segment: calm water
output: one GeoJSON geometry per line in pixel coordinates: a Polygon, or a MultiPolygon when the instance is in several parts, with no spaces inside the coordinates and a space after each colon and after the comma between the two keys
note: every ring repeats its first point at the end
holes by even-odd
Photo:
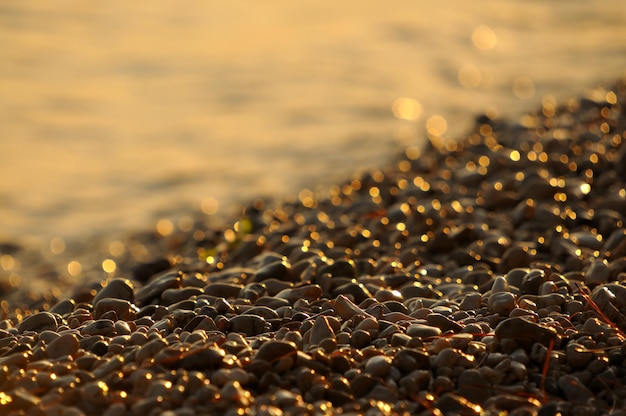
{"type": "Polygon", "coordinates": [[[425,141],[426,132],[454,139],[468,129],[475,115],[486,111],[512,117],[537,106],[547,93],[561,100],[626,74],[626,12],[620,0],[506,1],[458,0],[446,2],[398,1],[392,3],[351,1],[324,3],[308,1],[273,3],[231,0],[227,2],[116,1],[100,2],[0,1],[0,241],[30,241],[47,245],[54,236],[69,240],[151,227],[162,217],[174,218],[198,210],[232,215],[237,204],[261,195],[283,198],[303,188],[325,187],[347,178],[358,169],[384,167],[402,146],[425,141]]]}

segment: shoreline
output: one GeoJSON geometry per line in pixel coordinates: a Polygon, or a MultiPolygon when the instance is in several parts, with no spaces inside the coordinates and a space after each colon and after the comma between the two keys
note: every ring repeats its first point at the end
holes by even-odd
{"type": "Polygon", "coordinates": [[[14,285],[5,286],[0,337],[0,403],[12,412],[41,408],[85,414],[149,414],[170,409],[180,414],[245,411],[260,414],[356,414],[427,414],[434,409],[465,414],[493,413],[532,414],[547,410],[579,415],[623,406],[624,382],[626,279],[626,182],[626,80],[620,80],[598,99],[578,98],[563,104],[548,103],[525,116],[519,125],[479,116],[475,128],[464,140],[441,142],[434,138],[422,149],[410,146],[394,164],[331,187],[325,197],[304,189],[289,202],[254,200],[232,222],[217,226],[193,219],[187,228],[164,223],[156,230],[128,237],[113,265],[102,262],[80,276],[85,280],[44,299],[32,299],[29,309],[15,309],[26,294],[14,285]],[[63,383],[50,375],[66,368],[63,383]],[[65,380],[74,384],[72,395],[65,380]]]}

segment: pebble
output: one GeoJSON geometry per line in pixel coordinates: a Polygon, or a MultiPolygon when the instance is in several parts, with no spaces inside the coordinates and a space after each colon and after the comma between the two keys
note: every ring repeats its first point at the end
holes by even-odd
{"type": "Polygon", "coordinates": [[[574,403],[583,404],[589,401],[594,395],[588,388],[575,377],[571,375],[566,375],[561,376],[558,380],[558,385],[559,389],[563,391],[568,401],[574,403]]]}
{"type": "Polygon", "coordinates": [[[55,316],[51,313],[47,312],[40,312],[33,315],[27,317],[18,325],[17,330],[18,333],[23,333],[29,331],[38,332],[42,332],[47,330],[56,331],[58,327],[57,321],[55,316]]]}
{"type": "Polygon", "coordinates": [[[442,331],[440,328],[428,325],[416,323],[417,324],[412,324],[407,327],[407,335],[412,337],[427,338],[437,337],[441,335],[442,331]]]}
{"type": "Polygon", "coordinates": [[[503,316],[508,316],[511,312],[516,306],[516,299],[515,295],[509,292],[497,292],[490,295],[488,299],[488,306],[490,311],[496,314],[503,316]]]}
{"type": "Polygon", "coordinates": [[[106,298],[111,299],[125,300],[131,303],[134,303],[134,285],[129,279],[121,278],[114,278],[106,283],[106,285],[101,289],[97,293],[93,300],[93,304],[95,305],[101,300],[106,298]]]}
{"type": "Polygon", "coordinates": [[[129,301],[121,298],[102,298],[94,305],[94,317],[99,320],[106,312],[113,311],[115,312],[118,318],[126,321],[131,321],[135,319],[138,311],[138,308],[129,301]]]}
{"type": "Polygon", "coordinates": [[[553,328],[547,327],[537,323],[532,322],[521,317],[514,317],[503,320],[495,329],[495,334],[497,338],[501,340],[509,338],[520,341],[536,342],[546,346],[558,340],[558,334],[553,328]]]}
{"type": "Polygon", "coordinates": [[[64,356],[74,356],[78,352],[80,345],[77,336],[73,333],[67,333],[60,336],[51,342],[46,348],[46,357],[50,359],[56,359],[60,358],[64,356]]]}
{"type": "Polygon", "coordinates": [[[263,318],[259,316],[251,315],[239,315],[230,319],[230,330],[234,332],[242,333],[248,336],[254,336],[266,332],[270,329],[269,323],[263,318]]]}

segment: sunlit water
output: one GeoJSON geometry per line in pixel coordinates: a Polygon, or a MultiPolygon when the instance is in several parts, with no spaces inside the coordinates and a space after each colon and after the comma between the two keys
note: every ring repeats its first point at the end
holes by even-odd
{"type": "Polygon", "coordinates": [[[490,112],[511,118],[536,107],[548,93],[560,101],[623,75],[626,68],[626,12],[622,1],[479,1],[313,2],[307,1],[274,3],[231,0],[227,2],[176,2],[166,1],[48,2],[19,0],[0,4],[0,241],[36,241],[45,245],[56,236],[69,241],[152,227],[159,218],[182,216],[201,210],[231,215],[238,204],[259,196],[282,198],[305,188],[322,188],[350,177],[357,170],[385,166],[403,146],[424,141],[427,132],[449,138],[462,136],[478,113],[490,112]]]}

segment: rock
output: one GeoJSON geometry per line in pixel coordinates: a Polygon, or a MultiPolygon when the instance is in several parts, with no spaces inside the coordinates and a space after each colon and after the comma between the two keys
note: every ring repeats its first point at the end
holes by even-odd
{"type": "Polygon", "coordinates": [[[102,298],[94,305],[94,318],[99,319],[101,318],[103,314],[109,311],[114,311],[119,319],[122,319],[128,321],[134,320],[139,309],[129,301],[124,299],[116,298],[102,298]]]}
{"type": "Polygon", "coordinates": [[[312,327],[310,331],[310,339],[309,343],[312,345],[320,345],[324,339],[335,339],[335,333],[330,325],[327,317],[322,315],[316,318],[312,327]]]}
{"type": "Polygon", "coordinates": [[[586,284],[591,285],[601,284],[609,282],[610,273],[608,264],[607,260],[596,260],[591,262],[584,275],[584,280],[586,284]]]}
{"type": "Polygon", "coordinates": [[[72,333],[67,333],[62,335],[53,341],[47,346],[46,350],[46,354],[47,358],[52,359],[57,359],[64,356],[74,356],[78,351],[80,346],[78,339],[76,335],[72,333]]]}
{"type": "Polygon", "coordinates": [[[288,288],[280,291],[276,296],[276,298],[288,300],[291,304],[295,303],[298,299],[305,299],[309,301],[315,300],[319,299],[322,295],[322,290],[320,286],[315,284],[310,285],[306,285],[295,288],[288,288]]]}
{"type": "Polygon", "coordinates": [[[150,301],[161,297],[162,293],[167,289],[174,288],[180,288],[181,286],[182,278],[180,273],[176,271],[168,271],[163,274],[155,276],[144,286],[137,290],[135,297],[137,304],[140,306],[146,305],[150,301]]]}
{"type": "Polygon", "coordinates": [[[360,316],[373,317],[362,309],[357,306],[344,295],[339,295],[334,301],[333,307],[336,312],[342,320],[347,320],[352,318],[355,316],[360,316]]]}
{"type": "Polygon", "coordinates": [[[490,382],[482,376],[482,375],[477,369],[467,369],[460,374],[457,382],[458,388],[456,393],[464,397],[473,403],[484,404],[493,394],[493,390],[490,382]]]}
{"type": "Polygon", "coordinates": [[[290,271],[290,265],[287,261],[283,260],[278,260],[280,261],[275,261],[264,266],[257,270],[253,276],[251,282],[261,282],[267,279],[272,278],[283,281],[293,281],[290,271]]]}
{"type": "Polygon", "coordinates": [[[573,403],[584,404],[594,397],[594,394],[582,383],[575,377],[571,375],[564,375],[558,378],[558,386],[560,390],[564,393],[567,400],[573,403]]]}
{"type": "Polygon", "coordinates": [[[18,325],[17,329],[20,334],[27,331],[42,332],[48,330],[56,331],[58,327],[57,321],[55,317],[52,313],[46,312],[40,312],[33,315],[28,316],[18,325]]]}
{"type": "Polygon", "coordinates": [[[240,315],[234,317],[230,319],[230,331],[235,332],[242,333],[248,336],[253,336],[269,331],[271,328],[269,324],[266,320],[261,317],[253,315],[240,315]]]}
{"type": "Polygon", "coordinates": [[[460,332],[463,328],[463,326],[452,319],[446,316],[439,313],[430,313],[426,318],[427,324],[439,328],[444,332],[448,331],[452,331],[456,333],[460,332]]]}
{"type": "Polygon", "coordinates": [[[434,406],[444,415],[463,415],[467,416],[474,415],[478,415],[482,414],[482,407],[455,393],[445,393],[436,400],[434,406]]]}
{"type": "Polygon", "coordinates": [[[107,282],[106,286],[99,290],[92,302],[95,306],[101,299],[109,298],[125,300],[131,303],[134,303],[134,286],[130,280],[122,278],[116,278],[107,282]]]}
{"type": "Polygon", "coordinates": [[[392,358],[382,355],[378,355],[370,358],[366,361],[364,369],[365,373],[369,374],[373,377],[385,378],[390,371],[392,367],[392,358]]]}
{"type": "Polygon", "coordinates": [[[416,323],[408,326],[407,331],[407,335],[412,336],[410,337],[429,338],[437,337],[442,334],[442,330],[437,327],[423,324],[416,323]]]}
{"type": "Polygon", "coordinates": [[[565,349],[565,353],[568,364],[574,369],[581,369],[586,367],[591,361],[594,357],[593,352],[589,351],[582,345],[575,342],[569,342],[565,349]]]}
{"type": "Polygon", "coordinates": [[[496,337],[501,340],[509,338],[521,341],[527,341],[532,343],[537,342],[547,347],[552,343],[556,342],[559,338],[555,329],[536,323],[527,320],[521,317],[515,317],[506,319],[496,326],[495,333],[496,337]]]}
{"type": "Polygon", "coordinates": [[[263,360],[267,361],[271,363],[285,357],[293,355],[297,353],[297,348],[295,343],[284,341],[273,340],[266,342],[258,349],[254,358],[257,360],[263,360]]]}
{"type": "Polygon", "coordinates": [[[493,293],[489,296],[488,303],[489,310],[494,313],[504,316],[509,315],[516,305],[516,300],[515,295],[509,292],[496,292],[498,293],[493,293]]]}

